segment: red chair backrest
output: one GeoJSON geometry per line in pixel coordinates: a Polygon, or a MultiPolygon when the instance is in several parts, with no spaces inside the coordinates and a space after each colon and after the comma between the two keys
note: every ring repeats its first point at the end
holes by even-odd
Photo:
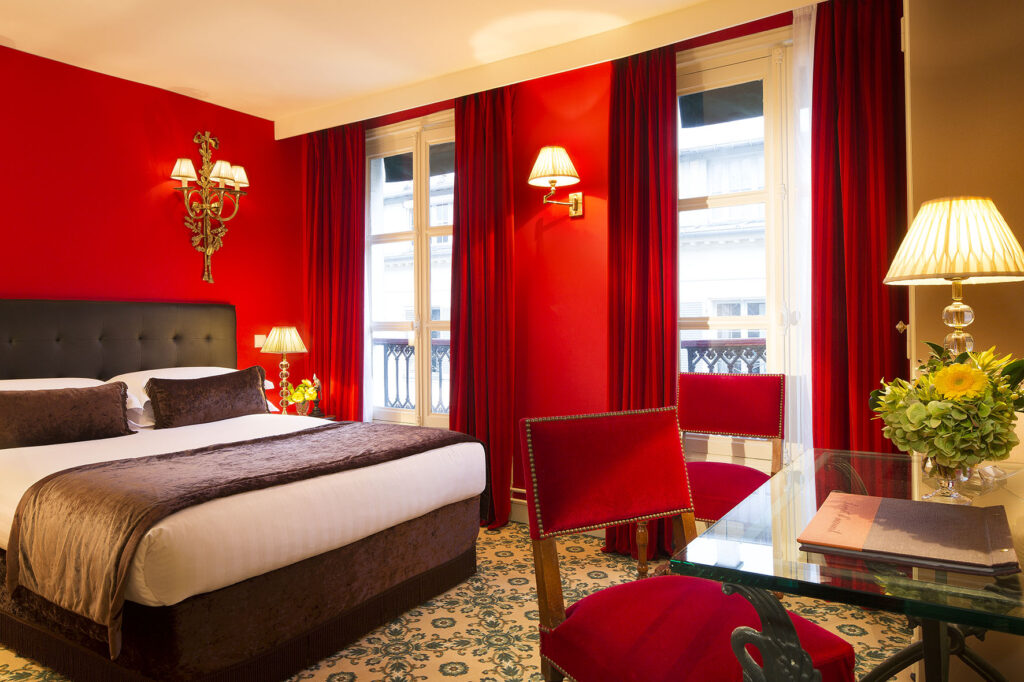
{"type": "Polygon", "coordinates": [[[537,539],[629,522],[678,514],[693,509],[674,406],[658,409],[576,416],[524,419],[520,421],[521,454],[525,473],[531,537],[537,539]]]}
{"type": "Polygon", "coordinates": [[[679,425],[682,431],[761,438],[784,438],[785,376],[780,374],[738,374],[680,373],[678,380],[677,403],[679,425]]]}

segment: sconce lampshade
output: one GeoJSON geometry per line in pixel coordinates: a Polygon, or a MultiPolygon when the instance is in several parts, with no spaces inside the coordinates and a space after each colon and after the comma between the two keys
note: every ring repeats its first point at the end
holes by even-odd
{"type": "Polygon", "coordinates": [[[556,146],[546,146],[541,149],[531,172],[528,182],[531,186],[548,187],[552,185],[563,186],[579,183],[579,176],[568,155],[565,148],[556,146]]]}
{"type": "Polygon", "coordinates": [[[236,189],[241,189],[250,185],[245,169],[241,166],[232,166],[233,176],[233,183],[236,189]]]}
{"type": "Polygon", "coordinates": [[[261,353],[304,353],[308,351],[294,326],[281,326],[272,328],[264,344],[261,349],[261,353]]]}
{"type": "Polygon", "coordinates": [[[991,199],[976,197],[948,197],[925,202],[920,208],[903,241],[884,280],[886,284],[909,285],[948,285],[953,278],[969,283],[998,283],[1024,280],[1024,251],[991,199]]]}
{"type": "Polygon", "coordinates": [[[228,161],[222,160],[218,160],[214,165],[210,175],[211,180],[223,184],[223,183],[234,182],[234,176],[231,165],[228,161]]]}
{"type": "Polygon", "coordinates": [[[189,158],[178,158],[176,161],[170,177],[173,179],[178,180],[185,184],[189,181],[196,181],[198,180],[193,163],[189,158]]]}

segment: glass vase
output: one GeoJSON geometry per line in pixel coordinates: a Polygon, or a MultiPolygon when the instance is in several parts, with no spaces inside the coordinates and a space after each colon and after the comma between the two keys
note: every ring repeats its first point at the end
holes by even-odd
{"type": "Polygon", "coordinates": [[[311,401],[303,401],[294,403],[297,414],[301,416],[307,416],[311,408],[311,401]]]}
{"type": "Polygon", "coordinates": [[[921,499],[951,504],[968,505],[972,504],[972,499],[964,489],[963,484],[969,480],[973,473],[973,467],[968,466],[960,467],[948,467],[939,465],[931,458],[926,458],[923,469],[928,478],[930,478],[935,486],[935,490],[923,495],[921,499]]]}

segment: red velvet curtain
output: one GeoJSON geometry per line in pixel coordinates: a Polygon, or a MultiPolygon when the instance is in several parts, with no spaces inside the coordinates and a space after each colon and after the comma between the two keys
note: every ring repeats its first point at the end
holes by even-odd
{"type": "Polygon", "coordinates": [[[365,226],[365,132],[361,122],[306,135],[305,139],[306,241],[308,279],[307,284],[307,318],[309,325],[309,367],[322,381],[321,409],[344,420],[362,420],[363,376],[365,226]]]}
{"type": "Polygon", "coordinates": [[[488,490],[482,500],[481,519],[492,528],[506,524],[509,519],[514,430],[514,290],[513,286],[514,228],[512,149],[512,89],[502,88],[459,98],[455,104],[455,194],[452,284],[450,428],[479,438],[488,448],[488,490]]]}
{"type": "MultiPolygon", "coordinates": [[[[906,230],[906,171],[903,57],[900,47],[901,2],[894,0],[832,0],[817,6],[814,63],[812,121],[813,271],[813,372],[814,440],[817,447],[886,452],[893,450],[868,407],[869,394],[882,380],[907,375],[906,340],[895,328],[899,320],[908,320],[907,288],[883,285],[883,278],[906,230]]],[[[887,494],[904,496],[895,488],[887,494]]]]}
{"type": "MultiPolygon", "coordinates": [[[[609,257],[610,335],[609,401],[612,411],[674,405],[677,364],[677,227],[676,76],[674,47],[667,47],[614,61],[611,99],[609,169],[609,257]]],[[[607,529],[605,550],[636,555],[635,526],[621,526],[607,529]]],[[[648,553],[653,558],[659,547],[667,553],[671,550],[671,525],[660,520],[652,530],[648,553]]]]}

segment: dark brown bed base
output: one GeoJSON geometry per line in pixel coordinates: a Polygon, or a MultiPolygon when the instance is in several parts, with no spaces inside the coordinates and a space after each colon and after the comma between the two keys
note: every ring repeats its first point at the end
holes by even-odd
{"type": "Polygon", "coordinates": [[[380,625],[475,574],[479,499],[475,497],[444,507],[341,548],[222,589],[196,596],[170,607],[148,607],[129,602],[126,607],[123,652],[116,662],[109,659],[104,629],[79,616],[60,609],[20,589],[16,601],[0,588],[0,640],[22,655],[35,660],[77,682],[110,682],[122,680],[201,680],[208,681],[281,680],[339,650],[380,625]]]}

